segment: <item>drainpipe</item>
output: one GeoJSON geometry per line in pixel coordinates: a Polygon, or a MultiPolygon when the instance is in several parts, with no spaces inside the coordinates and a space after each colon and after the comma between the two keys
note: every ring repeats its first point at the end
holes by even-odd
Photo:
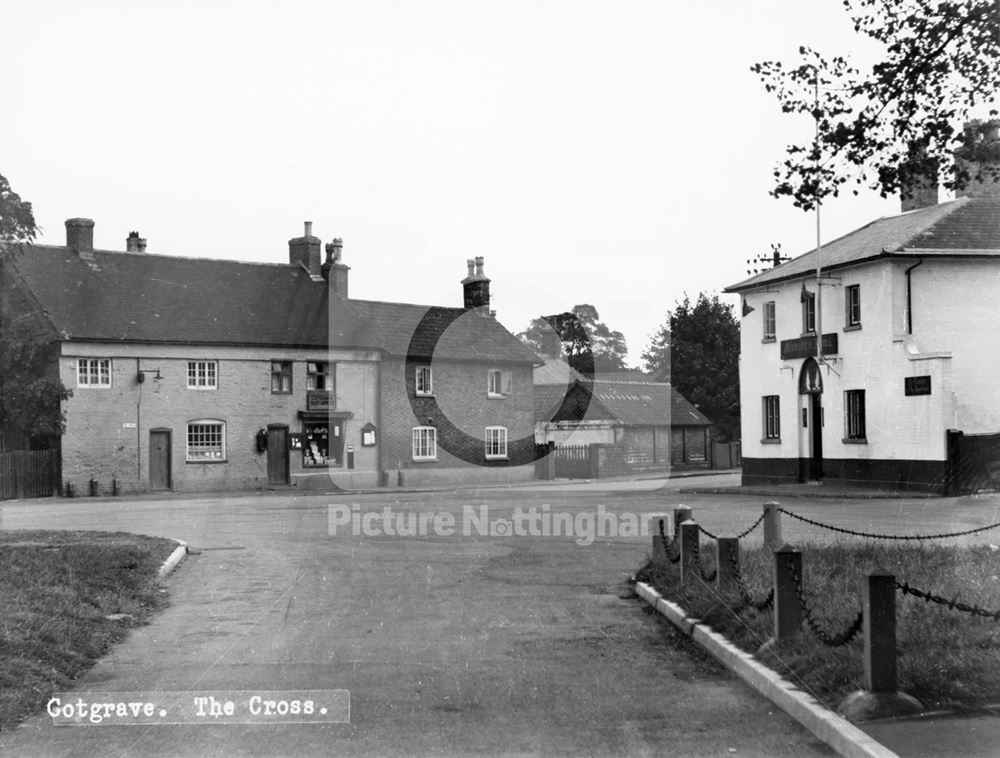
{"type": "Polygon", "coordinates": [[[911,276],[912,271],[925,261],[921,258],[917,263],[907,268],[904,273],[906,278],[906,297],[907,319],[907,334],[912,334],[912,299],[911,276]]]}

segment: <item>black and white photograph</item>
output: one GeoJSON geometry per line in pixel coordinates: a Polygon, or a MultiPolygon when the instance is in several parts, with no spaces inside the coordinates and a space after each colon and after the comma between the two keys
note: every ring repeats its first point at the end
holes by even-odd
{"type": "Polygon", "coordinates": [[[20,757],[577,756],[985,758],[1000,756],[1000,26],[1000,0],[722,0],[716,3],[589,0],[218,0],[159,2],[0,1],[0,716],[0,754],[20,757]]]}

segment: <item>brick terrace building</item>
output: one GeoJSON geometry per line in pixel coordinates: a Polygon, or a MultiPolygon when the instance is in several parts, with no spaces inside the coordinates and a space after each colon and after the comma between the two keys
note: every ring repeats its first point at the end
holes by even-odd
{"type": "Polygon", "coordinates": [[[4,318],[32,319],[41,338],[58,347],[52,368],[74,394],[64,405],[67,429],[61,440],[62,479],[84,493],[93,479],[99,492],[165,490],[199,491],[288,485],[319,489],[457,481],[505,481],[532,477],[533,437],[532,354],[490,315],[488,278],[470,261],[462,309],[355,300],[348,297],[348,267],[340,261],[340,239],[326,245],[326,262],[321,262],[321,243],[307,222],[304,236],[289,241],[289,263],[267,264],[177,257],[145,253],[145,241],[132,233],[125,252],[93,250],[93,221],[69,219],[66,246],[23,244],[11,251],[4,274],[4,318]]]}

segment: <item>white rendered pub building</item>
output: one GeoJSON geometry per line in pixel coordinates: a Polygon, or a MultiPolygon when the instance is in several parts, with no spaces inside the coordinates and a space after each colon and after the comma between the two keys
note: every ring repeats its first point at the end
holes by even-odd
{"type": "MultiPolygon", "coordinates": [[[[745,484],[827,481],[882,488],[942,492],[968,491],[960,443],[1000,432],[1000,185],[988,179],[972,183],[954,200],[937,204],[937,190],[923,190],[904,202],[902,214],[880,219],[822,246],[819,273],[815,249],[725,289],[742,297],[740,377],[742,424],[743,480],[745,484]]],[[[1000,148],[995,121],[983,129],[982,140],[1000,148]]]]}

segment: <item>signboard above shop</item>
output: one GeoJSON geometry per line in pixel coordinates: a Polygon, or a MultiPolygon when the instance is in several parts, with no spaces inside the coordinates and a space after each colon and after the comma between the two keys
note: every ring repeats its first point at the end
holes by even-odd
{"type": "Polygon", "coordinates": [[[335,407],[334,397],[333,393],[326,390],[308,390],[306,397],[306,408],[311,411],[320,410],[326,410],[335,407]]]}
{"type": "MultiPolygon", "coordinates": [[[[789,359],[804,358],[816,356],[816,337],[814,335],[794,339],[780,341],[780,354],[782,359],[789,359]]],[[[823,335],[823,355],[836,355],[838,351],[838,333],[833,333],[823,335]]]]}

